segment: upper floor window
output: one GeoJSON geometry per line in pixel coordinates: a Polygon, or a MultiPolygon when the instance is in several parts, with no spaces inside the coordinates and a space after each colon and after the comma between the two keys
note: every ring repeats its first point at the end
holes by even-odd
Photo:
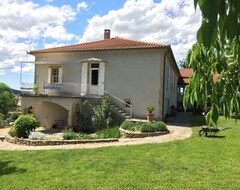
{"type": "Polygon", "coordinates": [[[52,67],[48,68],[48,83],[62,83],[62,68],[58,67],[52,67]]]}

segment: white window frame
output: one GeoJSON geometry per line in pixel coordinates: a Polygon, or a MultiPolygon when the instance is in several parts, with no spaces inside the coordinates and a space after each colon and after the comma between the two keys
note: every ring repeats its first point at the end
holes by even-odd
{"type": "Polygon", "coordinates": [[[63,72],[61,67],[49,67],[48,70],[48,83],[51,84],[51,83],[54,84],[58,84],[62,83],[62,74],[63,72]]]}

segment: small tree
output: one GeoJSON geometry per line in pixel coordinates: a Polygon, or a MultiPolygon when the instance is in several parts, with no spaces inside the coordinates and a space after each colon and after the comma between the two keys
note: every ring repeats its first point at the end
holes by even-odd
{"type": "Polygon", "coordinates": [[[5,114],[3,115],[7,115],[9,111],[11,111],[16,110],[17,106],[17,100],[16,96],[12,93],[10,88],[5,84],[4,83],[0,83],[0,113],[5,114]]]}
{"type": "Polygon", "coordinates": [[[109,128],[112,122],[111,114],[110,101],[110,97],[108,96],[104,96],[101,101],[100,105],[93,107],[93,113],[92,120],[93,124],[98,130],[100,129],[109,128]]]}

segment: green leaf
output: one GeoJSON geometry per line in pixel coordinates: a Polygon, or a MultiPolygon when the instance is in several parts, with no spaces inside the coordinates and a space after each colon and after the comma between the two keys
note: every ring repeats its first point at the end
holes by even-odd
{"type": "Polygon", "coordinates": [[[217,124],[217,121],[219,117],[219,109],[217,105],[218,104],[213,104],[212,108],[211,117],[212,121],[216,124],[217,124]]]}
{"type": "Polygon", "coordinates": [[[199,0],[194,0],[194,8],[196,9],[198,1],[199,0]]]}
{"type": "Polygon", "coordinates": [[[231,42],[237,34],[237,30],[238,30],[237,28],[238,18],[236,14],[231,11],[227,17],[227,22],[226,20],[227,28],[227,36],[229,40],[230,38],[231,42]]]}
{"type": "Polygon", "coordinates": [[[216,0],[199,0],[199,3],[198,3],[201,10],[203,14],[203,17],[208,20],[208,22],[212,24],[212,25],[216,25],[217,17],[218,13],[218,9],[217,2],[216,0]]]}
{"type": "Polygon", "coordinates": [[[203,22],[200,28],[197,33],[197,38],[199,43],[202,44],[202,42],[204,46],[209,48],[211,44],[216,37],[216,30],[215,26],[209,23],[203,21],[203,22]]]}
{"type": "Polygon", "coordinates": [[[184,95],[183,104],[185,110],[186,110],[188,105],[189,99],[189,86],[186,86],[184,91],[184,95]]]}
{"type": "Polygon", "coordinates": [[[210,126],[211,124],[211,110],[210,110],[205,117],[207,125],[210,126]]]}

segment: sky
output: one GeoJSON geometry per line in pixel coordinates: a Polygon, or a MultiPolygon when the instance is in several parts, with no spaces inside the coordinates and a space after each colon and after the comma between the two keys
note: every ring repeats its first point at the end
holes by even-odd
{"type": "Polygon", "coordinates": [[[199,9],[195,10],[193,4],[193,0],[92,0],[94,1],[86,0],[85,1],[77,0],[0,0],[0,81],[5,83],[12,88],[16,89],[20,89],[20,82],[33,83],[34,71],[34,64],[26,63],[19,63],[22,61],[33,61],[35,57],[27,54],[28,51],[33,50],[94,41],[103,39],[103,35],[104,29],[111,29],[111,37],[119,36],[130,39],[169,44],[172,47],[176,62],[185,59],[188,51],[196,41],[196,32],[200,26],[201,18],[201,13],[199,9]]]}

